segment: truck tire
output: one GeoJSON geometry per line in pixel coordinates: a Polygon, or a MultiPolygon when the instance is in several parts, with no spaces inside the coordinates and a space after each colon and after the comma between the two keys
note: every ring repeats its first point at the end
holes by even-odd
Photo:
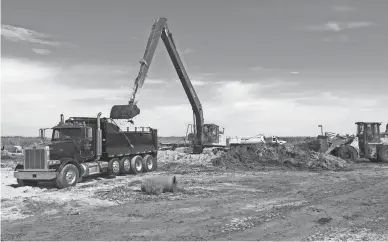
{"type": "Polygon", "coordinates": [[[154,170],[154,166],[155,162],[153,160],[154,158],[150,155],[145,155],[147,156],[143,157],[142,162],[143,160],[143,171],[146,172],[152,172],[154,170]]]}
{"type": "Polygon", "coordinates": [[[110,160],[108,164],[108,175],[111,176],[116,176],[120,174],[120,164],[119,159],[115,158],[114,158],[110,160]]]}
{"type": "Polygon", "coordinates": [[[154,163],[153,167],[154,167],[153,171],[156,171],[158,166],[157,161],[157,155],[153,156],[152,155],[153,159],[152,159],[154,163]]]}
{"type": "Polygon", "coordinates": [[[143,161],[142,157],[137,155],[138,156],[134,156],[131,160],[131,171],[133,174],[137,174],[142,172],[143,170],[143,161]]]}
{"type": "Polygon", "coordinates": [[[19,187],[30,186],[37,186],[38,182],[36,181],[29,180],[25,180],[17,179],[17,182],[19,187]]]}
{"type": "Polygon", "coordinates": [[[129,157],[124,157],[122,158],[121,158],[119,162],[120,162],[120,173],[122,174],[126,174],[130,173],[131,167],[131,162],[129,157]]]}
{"type": "Polygon", "coordinates": [[[358,156],[357,153],[357,151],[352,147],[348,145],[345,145],[338,148],[337,153],[338,157],[339,157],[343,159],[347,159],[349,160],[356,161],[358,156]]]}
{"type": "Polygon", "coordinates": [[[378,160],[384,162],[388,162],[388,145],[384,145],[382,146],[381,146],[378,152],[378,160]]]}
{"type": "Polygon", "coordinates": [[[76,185],[79,179],[79,171],[77,167],[75,165],[71,164],[68,164],[64,166],[59,173],[58,177],[56,179],[56,183],[58,188],[60,189],[76,185]]]}

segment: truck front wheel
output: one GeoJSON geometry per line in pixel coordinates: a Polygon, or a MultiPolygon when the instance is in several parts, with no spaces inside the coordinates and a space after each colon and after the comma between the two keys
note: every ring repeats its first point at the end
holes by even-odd
{"type": "Polygon", "coordinates": [[[64,166],[60,172],[56,180],[57,187],[60,189],[65,188],[70,186],[74,186],[76,185],[78,180],[79,180],[79,172],[76,166],[72,164],[68,164],[64,166]]]}

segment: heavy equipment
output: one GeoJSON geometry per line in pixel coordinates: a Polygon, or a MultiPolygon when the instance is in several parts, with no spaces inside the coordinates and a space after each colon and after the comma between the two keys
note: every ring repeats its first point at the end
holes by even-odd
{"type": "MultiPolygon", "coordinates": [[[[327,149],[320,150],[326,154],[330,154],[346,159],[356,160],[360,158],[364,158],[368,159],[372,161],[388,161],[388,140],[384,132],[380,132],[380,128],[381,122],[356,122],[357,130],[356,135],[341,135],[333,133],[326,132],[324,136],[319,135],[317,139],[328,142],[327,149]]],[[[388,130],[388,124],[387,127],[386,133],[388,130]]]]}
{"type": "Polygon", "coordinates": [[[265,136],[261,134],[250,137],[243,137],[239,136],[233,137],[228,137],[227,140],[227,146],[231,148],[237,147],[238,146],[251,145],[260,144],[264,144],[266,143],[265,138],[265,136]]]}
{"type": "Polygon", "coordinates": [[[280,138],[276,136],[272,136],[271,141],[272,144],[277,144],[282,145],[286,143],[287,143],[287,141],[279,139],[280,138]]]}
{"type": "Polygon", "coordinates": [[[160,39],[162,39],[184,89],[191,105],[193,112],[193,121],[194,131],[190,138],[192,153],[196,154],[201,153],[206,149],[223,149],[226,145],[226,140],[223,135],[225,131],[215,124],[205,124],[202,106],[200,101],[195,91],[179,55],[171,33],[168,28],[166,18],[159,18],[154,23],[148,40],[143,58],[140,61],[141,66],[137,77],[135,80],[132,95],[127,105],[114,105],[111,110],[110,118],[115,119],[130,119],[140,114],[140,110],[137,105],[135,98],[138,89],[142,87],[146,77],[158,43],[160,39]]]}
{"type": "MultiPolygon", "coordinates": [[[[24,161],[16,166],[14,176],[20,186],[29,185],[35,185],[40,181],[52,181],[60,188],[74,186],[85,177],[99,175],[116,176],[120,174],[148,172],[154,171],[157,167],[157,149],[158,143],[157,130],[149,127],[136,127],[134,131],[121,131],[118,125],[111,118],[102,118],[100,113],[95,117],[71,117],[65,121],[61,113],[59,124],[52,128],[52,136],[50,141],[41,143],[24,149],[24,161]]],[[[44,140],[44,129],[41,129],[40,136],[44,140]]]]}
{"type": "MultiPolygon", "coordinates": [[[[356,122],[357,128],[357,135],[359,147],[359,156],[362,158],[367,158],[373,161],[381,161],[388,162],[388,141],[381,137],[382,135],[380,131],[381,122],[356,122]]],[[[387,127],[388,129],[388,124],[387,127]]]]}

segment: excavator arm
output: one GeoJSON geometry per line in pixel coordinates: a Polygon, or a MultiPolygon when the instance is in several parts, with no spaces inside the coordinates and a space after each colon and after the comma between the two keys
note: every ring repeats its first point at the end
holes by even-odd
{"type": "Polygon", "coordinates": [[[153,58],[159,40],[162,39],[184,89],[191,105],[194,114],[195,130],[194,150],[202,149],[202,127],[204,122],[202,106],[199,99],[187,74],[176,47],[171,33],[169,31],[166,18],[158,18],[155,22],[150,33],[145,52],[142,60],[140,60],[140,70],[134,84],[134,88],[130,99],[128,105],[114,105],[111,110],[110,118],[115,119],[131,119],[140,113],[140,110],[137,106],[134,100],[137,92],[143,85],[153,58]]]}

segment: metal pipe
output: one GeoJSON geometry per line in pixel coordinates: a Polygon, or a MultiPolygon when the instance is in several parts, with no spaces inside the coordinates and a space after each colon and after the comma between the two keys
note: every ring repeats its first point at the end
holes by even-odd
{"type": "Polygon", "coordinates": [[[60,123],[63,124],[64,122],[64,115],[62,113],[60,116],[60,123]]]}
{"type": "Polygon", "coordinates": [[[146,193],[149,194],[158,194],[168,192],[174,192],[176,188],[177,184],[177,181],[175,176],[153,176],[155,177],[151,177],[144,179],[143,180],[141,186],[141,190],[146,193]]]}

